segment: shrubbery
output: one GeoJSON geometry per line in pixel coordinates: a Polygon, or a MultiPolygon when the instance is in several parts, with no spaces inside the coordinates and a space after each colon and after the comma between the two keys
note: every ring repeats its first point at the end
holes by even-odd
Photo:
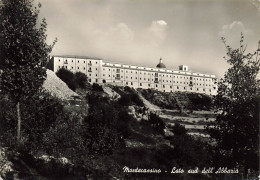
{"type": "MultiPolygon", "coordinates": [[[[124,147],[123,133],[123,129],[126,130],[128,128],[120,128],[123,127],[122,123],[117,123],[120,121],[117,109],[111,104],[107,98],[101,96],[97,97],[89,96],[89,106],[88,116],[84,116],[80,114],[72,113],[65,110],[61,101],[45,93],[39,95],[27,100],[26,103],[21,103],[22,121],[22,148],[29,153],[34,154],[46,154],[53,155],[57,157],[64,156],[69,158],[74,161],[79,162],[82,157],[91,154],[105,155],[113,153],[118,148],[124,147]]],[[[7,97],[2,96],[0,103],[2,110],[0,113],[0,139],[3,146],[16,147],[15,139],[16,129],[16,119],[15,106],[7,97]]],[[[121,112],[120,117],[124,116],[121,112]]]]}
{"type": "Polygon", "coordinates": [[[197,167],[202,168],[206,165],[210,165],[211,163],[212,158],[210,149],[208,144],[202,141],[197,139],[198,140],[195,139],[191,136],[187,134],[187,131],[183,125],[182,127],[179,123],[175,123],[173,127],[172,131],[174,134],[174,136],[170,138],[170,141],[174,148],[172,151],[173,159],[180,167],[192,168],[197,167]]]}
{"type": "Polygon", "coordinates": [[[117,126],[117,122],[119,121],[117,111],[107,98],[97,94],[89,94],[87,97],[88,103],[89,103],[88,116],[83,117],[79,114],[71,113],[64,112],[51,127],[48,132],[44,133],[44,138],[43,143],[46,148],[46,152],[53,154],[57,156],[64,156],[70,158],[74,162],[81,163],[90,155],[102,155],[100,156],[111,154],[116,150],[120,148],[124,147],[124,142],[123,137],[117,126]],[[79,119],[83,119],[83,121],[79,121],[79,119]]]}
{"type": "Polygon", "coordinates": [[[103,88],[101,88],[103,87],[96,83],[93,83],[92,88],[93,91],[102,92],[104,92],[103,88]]]}
{"type": "Polygon", "coordinates": [[[87,78],[87,77],[84,73],[80,72],[76,72],[75,74],[68,70],[63,68],[60,68],[56,73],[57,76],[68,85],[69,88],[74,91],[78,88],[86,88],[87,78]]]}
{"type": "Polygon", "coordinates": [[[162,108],[171,109],[182,109],[189,110],[192,112],[194,110],[211,110],[213,107],[213,97],[205,94],[194,93],[188,92],[177,92],[171,93],[161,92],[156,90],[146,89],[144,89],[140,90],[140,91],[144,97],[152,103],[162,108]]]}
{"type": "MultiPolygon", "coordinates": [[[[22,132],[23,136],[22,141],[28,150],[33,150],[34,152],[39,151],[42,146],[42,134],[48,131],[52,123],[54,123],[59,116],[63,113],[63,106],[60,100],[51,96],[47,93],[43,92],[32,97],[21,103],[21,113],[23,118],[22,121],[22,132]]],[[[4,105],[0,107],[4,109],[0,113],[0,122],[2,129],[0,132],[0,136],[3,138],[0,142],[11,145],[15,145],[15,141],[11,141],[15,137],[16,131],[16,125],[17,123],[16,118],[15,105],[7,97],[2,99],[1,99],[0,103],[4,105]]]]}
{"type": "Polygon", "coordinates": [[[71,113],[66,113],[66,112],[60,116],[55,123],[51,126],[49,130],[43,134],[43,142],[45,153],[56,157],[60,157],[60,156],[69,158],[73,162],[78,163],[82,163],[82,157],[84,157],[87,153],[88,155],[88,150],[87,146],[89,143],[88,138],[84,138],[85,132],[85,130],[83,126],[79,121],[79,116],[71,113]]]}
{"type": "Polygon", "coordinates": [[[136,124],[136,120],[131,117],[125,109],[121,109],[118,114],[118,118],[117,127],[118,131],[122,134],[124,138],[128,138],[131,134],[132,132],[131,127],[132,129],[132,125],[136,124]]]}
{"type": "Polygon", "coordinates": [[[143,102],[138,95],[138,93],[137,95],[134,91],[133,93],[122,94],[119,100],[118,99],[119,104],[123,105],[124,106],[136,105],[139,106],[144,106],[144,103],[143,102]]]}
{"type": "Polygon", "coordinates": [[[56,72],[56,74],[60,79],[66,83],[71,90],[75,91],[77,87],[76,80],[75,82],[74,74],[70,71],[66,69],[62,68],[60,69],[56,72]]]}
{"type": "Polygon", "coordinates": [[[151,113],[149,116],[149,117],[148,121],[155,130],[160,134],[164,135],[165,123],[163,121],[157,114],[151,113]]]}
{"type": "MultiPolygon", "coordinates": [[[[21,104],[22,116],[22,125],[23,149],[33,155],[40,155],[45,154],[57,157],[66,157],[75,164],[85,165],[90,169],[98,166],[96,159],[101,158],[107,158],[108,162],[105,164],[113,163],[112,166],[119,171],[121,163],[129,165],[138,165],[146,167],[161,167],[176,166],[189,167],[202,166],[210,163],[210,156],[206,147],[202,142],[195,140],[187,134],[185,128],[176,123],[173,129],[174,137],[169,138],[171,144],[174,148],[168,145],[161,145],[154,136],[164,139],[164,134],[165,124],[159,116],[153,113],[149,115],[148,120],[136,121],[127,111],[124,105],[136,105],[140,99],[138,95],[132,89],[128,88],[125,95],[121,96],[120,100],[117,102],[110,100],[104,93],[90,92],[86,97],[88,104],[87,116],[80,113],[70,112],[63,107],[63,103],[59,100],[45,93],[43,93],[21,104]],[[145,147],[126,147],[125,143],[125,139],[135,142],[139,142],[145,147]],[[93,159],[93,165],[88,162],[93,159]],[[111,159],[117,155],[117,159],[111,159]],[[125,158],[126,154],[130,159],[125,158]]],[[[13,142],[16,132],[16,119],[15,106],[7,97],[3,96],[0,99],[0,106],[4,108],[0,113],[0,141],[6,146],[10,146],[13,142]]],[[[110,167],[103,165],[102,173],[110,173],[110,167]]]]}
{"type": "Polygon", "coordinates": [[[175,123],[173,127],[172,126],[172,131],[174,134],[175,135],[185,135],[187,132],[186,128],[182,125],[178,124],[180,123],[175,123]]]}
{"type": "Polygon", "coordinates": [[[82,89],[86,88],[87,77],[84,73],[80,72],[76,72],[74,76],[75,76],[75,80],[79,88],[84,88],[82,89]]]}
{"type": "Polygon", "coordinates": [[[194,93],[187,93],[187,95],[189,99],[190,103],[189,102],[189,107],[187,107],[191,110],[211,110],[213,107],[213,101],[212,97],[209,96],[209,95],[194,93]]]}

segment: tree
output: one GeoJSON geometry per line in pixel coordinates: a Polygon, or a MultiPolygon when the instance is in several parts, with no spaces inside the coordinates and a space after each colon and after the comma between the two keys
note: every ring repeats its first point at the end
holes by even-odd
{"type": "Polygon", "coordinates": [[[0,9],[0,51],[1,49],[0,58],[1,80],[0,85],[3,92],[8,94],[16,104],[18,121],[17,126],[17,140],[19,141],[21,136],[20,133],[21,122],[20,103],[38,92],[42,85],[46,77],[46,71],[45,67],[48,61],[48,56],[57,40],[54,41],[52,45],[47,45],[45,41],[47,37],[46,32],[46,28],[47,24],[45,18],[38,24],[38,19],[39,9],[41,5],[39,3],[39,8],[33,7],[33,0],[2,0],[2,5],[0,9]]]}
{"type": "Polygon", "coordinates": [[[88,80],[86,75],[84,73],[80,72],[76,72],[75,75],[75,80],[77,83],[78,87],[85,89],[86,88],[86,84],[88,81],[86,80],[88,80]]]}
{"type": "Polygon", "coordinates": [[[159,117],[159,115],[152,113],[150,113],[148,121],[155,130],[160,134],[164,135],[165,124],[163,120],[159,117]]]}
{"type": "Polygon", "coordinates": [[[186,135],[187,134],[187,130],[186,130],[185,126],[178,124],[180,123],[175,123],[172,129],[172,131],[174,134],[175,135],[186,135]]]}
{"type": "Polygon", "coordinates": [[[75,91],[77,87],[77,81],[76,83],[75,78],[73,72],[70,71],[64,68],[59,69],[56,73],[56,75],[63,81],[64,81],[71,90],[75,91]]]}
{"type": "Polygon", "coordinates": [[[260,42],[257,50],[252,55],[251,53],[245,54],[246,48],[243,44],[244,37],[242,33],[241,36],[240,47],[237,49],[233,49],[226,44],[225,38],[222,38],[227,51],[227,57],[223,57],[229,63],[230,67],[218,84],[218,93],[214,100],[216,110],[221,113],[217,117],[213,128],[208,127],[209,134],[216,142],[214,147],[215,151],[215,162],[217,166],[232,167],[240,168],[244,170],[245,174],[249,168],[252,169],[257,170],[258,166],[258,155],[259,119],[259,81],[256,79],[259,72],[260,61],[259,57],[260,51],[260,42]]]}
{"type": "Polygon", "coordinates": [[[111,154],[116,150],[124,147],[124,142],[123,137],[118,128],[118,121],[122,121],[122,119],[119,119],[117,110],[109,100],[99,95],[91,95],[91,93],[88,97],[89,108],[88,111],[88,116],[84,119],[83,126],[84,130],[85,128],[85,133],[84,137],[88,139],[89,141],[88,149],[91,154],[97,154],[101,156],[111,154]]]}

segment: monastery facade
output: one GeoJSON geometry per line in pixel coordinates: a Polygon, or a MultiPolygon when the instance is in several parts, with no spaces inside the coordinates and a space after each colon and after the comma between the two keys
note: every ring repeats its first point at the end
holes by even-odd
{"type": "Polygon", "coordinates": [[[185,91],[199,93],[204,93],[210,95],[216,95],[217,91],[217,79],[215,75],[208,74],[189,71],[188,66],[183,65],[179,66],[179,70],[170,69],[166,68],[161,58],[159,64],[155,67],[148,67],[105,62],[101,59],[82,56],[52,56],[51,61],[52,70],[56,72],[61,68],[67,69],[73,72],[81,72],[87,75],[89,82],[92,83],[105,84],[105,83],[117,85],[122,86],[127,86],[135,88],[154,89],[166,92],[185,91]]]}

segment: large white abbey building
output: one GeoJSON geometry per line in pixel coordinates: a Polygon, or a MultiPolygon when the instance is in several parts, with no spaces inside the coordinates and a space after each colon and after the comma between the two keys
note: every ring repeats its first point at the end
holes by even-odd
{"type": "Polygon", "coordinates": [[[53,56],[50,62],[53,71],[56,72],[61,68],[67,69],[73,72],[81,72],[87,75],[88,79],[90,83],[98,83],[100,84],[105,83],[117,85],[122,86],[127,86],[135,88],[142,88],[146,89],[150,88],[165,92],[186,91],[190,92],[203,93],[211,95],[215,95],[217,92],[217,79],[215,75],[208,74],[189,71],[188,66],[183,65],[179,66],[179,70],[170,69],[166,68],[161,58],[159,64],[155,67],[148,67],[115,63],[104,62],[102,59],[86,57],[84,56],[53,56]]]}

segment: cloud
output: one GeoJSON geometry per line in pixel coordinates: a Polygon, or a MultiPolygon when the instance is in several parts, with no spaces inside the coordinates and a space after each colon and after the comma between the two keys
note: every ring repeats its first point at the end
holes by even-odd
{"type": "Polygon", "coordinates": [[[94,32],[94,36],[96,39],[96,41],[100,41],[100,43],[105,43],[107,42],[111,44],[112,41],[114,45],[115,44],[123,44],[131,42],[134,38],[134,34],[133,30],[130,29],[126,23],[121,22],[113,26],[111,26],[107,29],[101,29],[97,30],[94,32]]]}
{"type": "MultiPolygon", "coordinates": [[[[227,25],[224,25],[221,29],[218,34],[219,37],[223,37],[226,38],[227,44],[234,48],[238,47],[240,43],[241,35],[241,33],[243,33],[245,41],[245,44],[247,44],[247,42],[253,42],[255,37],[254,36],[254,32],[250,29],[245,26],[242,21],[233,21],[233,22],[227,25]]],[[[248,45],[246,50],[250,50],[254,47],[252,45],[248,45]]]]}
{"type": "Polygon", "coordinates": [[[246,28],[242,22],[240,21],[233,21],[232,23],[228,25],[224,25],[219,33],[218,32],[219,37],[226,37],[230,39],[236,38],[236,39],[240,37],[241,31],[245,36],[249,36],[253,34],[252,30],[246,28]]]}
{"type": "Polygon", "coordinates": [[[156,20],[158,21],[153,21],[149,29],[149,30],[152,34],[151,35],[156,37],[154,38],[157,38],[161,40],[164,40],[167,34],[166,33],[167,23],[163,20],[156,20]]]}
{"type": "Polygon", "coordinates": [[[116,26],[116,27],[111,28],[110,31],[111,35],[116,37],[121,41],[128,42],[133,40],[134,36],[134,32],[129,28],[127,24],[123,23],[118,23],[116,26]]]}
{"type": "Polygon", "coordinates": [[[100,55],[103,57],[117,58],[120,57],[123,59],[130,59],[134,61],[139,61],[139,59],[159,57],[162,52],[158,51],[158,47],[161,46],[167,36],[167,23],[163,20],[158,20],[156,21],[151,21],[151,24],[149,26],[137,29],[132,29],[128,23],[124,22],[112,23],[106,28],[98,28],[93,32],[90,31],[86,33],[88,37],[88,41],[92,41],[92,46],[88,47],[90,51],[100,55]]]}

